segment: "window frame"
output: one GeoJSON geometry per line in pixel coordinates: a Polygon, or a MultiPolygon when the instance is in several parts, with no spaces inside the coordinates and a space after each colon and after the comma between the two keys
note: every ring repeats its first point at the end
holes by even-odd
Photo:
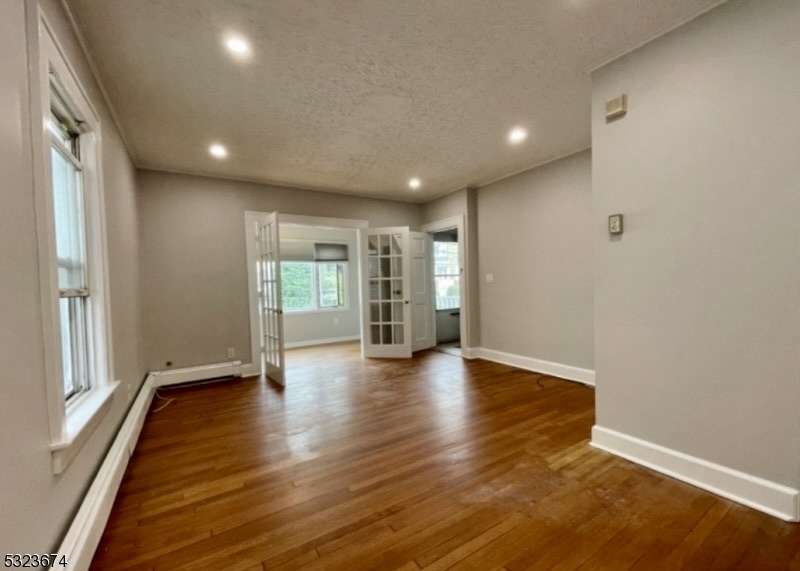
{"type": "Polygon", "coordinates": [[[29,60],[35,63],[30,66],[31,106],[30,112],[34,169],[34,195],[39,262],[41,313],[44,354],[44,380],[47,403],[52,469],[55,474],[61,474],[72,461],[108,412],[112,397],[120,382],[112,380],[113,365],[106,235],[102,181],[101,126],[99,117],[40,7],[28,20],[28,27],[37,33],[28,33],[29,60]],[[51,90],[60,91],[60,99],[68,105],[71,114],[80,119],[81,125],[78,139],[82,186],[82,210],[85,239],[86,288],[89,294],[85,299],[87,349],[86,353],[89,387],[68,399],[65,394],[61,342],[59,302],[62,298],[59,286],[53,187],[51,122],[52,118],[51,90]],[[51,72],[55,75],[57,88],[51,87],[51,72]]]}
{"type": "MultiPolygon", "coordinates": [[[[51,116],[48,124],[50,148],[51,182],[50,189],[55,198],[53,167],[53,154],[59,154],[69,170],[68,176],[72,178],[75,186],[74,207],[75,211],[71,221],[78,227],[71,238],[78,244],[73,244],[81,264],[79,283],[64,285],[59,282],[59,320],[61,324],[62,373],[64,379],[65,401],[67,408],[94,385],[91,363],[91,302],[92,292],[88,279],[90,271],[87,254],[86,217],[84,168],[81,159],[81,130],[75,116],[68,110],[71,104],[63,98],[68,96],[60,80],[51,74],[50,81],[51,116]],[[68,305],[67,311],[70,325],[70,344],[72,376],[71,391],[67,392],[63,357],[64,351],[62,303],[66,300],[68,305]]],[[[58,251],[58,239],[56,239],[56,271],[60,272],[64,266],[58,251]]],[[[56,221],[54,233],[59,234],[59,227],[56,221]]]]}
{"type": "MultiPolygon", "coordinates": [[[[283,298],[281,301],[283,310],[285,315],[297,315],[312,314],[347,311],[351,308],[349,306],[348,283],[348,267],[349,261],[326,262],[291,260],[281,260],[281,280],[283,280],[284,272],[283,273],[284,264],[295,264],[310,265],[312,268],[312,296],[313,308],[309,309],[288,309],[283,303],[283,298]],[[340,267],[340,274],[342,282],[343,301],[343,305],[334,307],[325,307],[320,305],[321,292],[319,265],[335,265],[340,267]]],[[[282,283],[282,292],[284,290],[282,283]]]]}

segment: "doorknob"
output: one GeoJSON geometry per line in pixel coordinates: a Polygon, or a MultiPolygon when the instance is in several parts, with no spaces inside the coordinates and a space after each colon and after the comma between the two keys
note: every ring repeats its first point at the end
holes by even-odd
{"type": "Polygon", "coordinates": [[[408,304],[411,302],[408,300],[404,300],[405,305],[406,304],[408,304]]]}

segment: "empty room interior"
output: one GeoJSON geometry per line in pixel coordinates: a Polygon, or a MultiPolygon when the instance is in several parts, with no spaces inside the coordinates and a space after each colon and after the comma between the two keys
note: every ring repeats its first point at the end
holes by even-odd
{"type": "Polygon", "coordinates": [[[0,353],[5,370],[0,388],[0,542],[6,568],[41,565],[70,570],[285,569],[800,569],[800,324],[800,3],[795,0],[572,0],[464,2],[273,0],[4,0],[0,6],[0,230],[0,353]]]}

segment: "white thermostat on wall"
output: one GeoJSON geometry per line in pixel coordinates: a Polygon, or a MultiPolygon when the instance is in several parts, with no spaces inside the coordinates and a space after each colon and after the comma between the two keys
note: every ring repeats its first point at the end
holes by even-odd
{"type": "Polygon", "coordinates": [[[622,234],[623,230],[623,214],[613,214],[609,216],[608,223],[608,228],[609,234],[614,235],[622,234]]]}
{"type": "Polygon", "coordinates": [[[606,102],[605,111],[605,115],[606,121],[611,121],[619,118],[623,116],[627,113],[627,109],[628,103],[627,98],[627,94],[622,94],[606,102]]]}

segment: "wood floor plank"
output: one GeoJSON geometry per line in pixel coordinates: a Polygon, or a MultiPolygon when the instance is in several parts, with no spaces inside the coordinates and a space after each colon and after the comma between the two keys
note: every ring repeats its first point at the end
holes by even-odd
{"type": "Polygon", "coordinates": [[[362,360],[357,344],[347,344],[288,351],[286,389],[259,378],[165,390],[154,402],[125,475],[91,568],[95,571],[313,569],[476,569],[519,571],[525,569],[800,569],[800,529],[589,447],[588,440],[594,420],[594,392],[582,385],[481,360],[467,361],[439,352],[423,352],[408,360],[362,360]]]}

